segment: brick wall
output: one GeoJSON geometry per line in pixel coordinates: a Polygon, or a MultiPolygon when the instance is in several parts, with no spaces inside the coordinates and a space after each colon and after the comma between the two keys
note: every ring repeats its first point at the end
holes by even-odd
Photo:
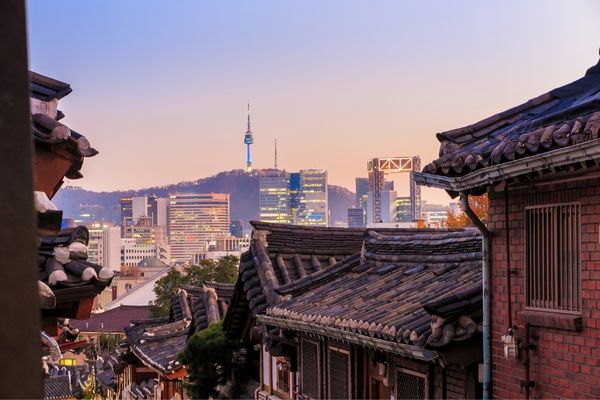
{"type": "Polygon", "coordinates": [[[442,368],[438,366],[435,367],[433,376],[434,382],[434,392],[431,398],[438,399],[457,399],[474,398],[474,387],[469,388],[471,382],[474,386],[474,381],[470,382],[469,381],[468,372],[466,369],[458,365],[448,365],[445,370],[446,376],[446,393],[443,392],[443,388],[442,377],[444,372],[442,368]]]}
{"type": "MultiPolygon", "coordinates": [[[[600,249],[598,229],[600,225],[600,178],[509,191],[510,268],[514,271],[511,277],[513,324],[517,325],[522,335],[525,321],[521,313],[525,307],[525,271],[524,212],[526,204],[530,205],[577,201],[581,201],[581,266],[582,328],[580,332],[546,327],[531,327],[531,331],[539,336],[536,349],[531,351],[530,378],[536,385],[531,394],[531,398],[596,398],[600,397],[600,249]]],[[[492,387],[494,398],[525,398],[525,390],[521,390],[520,382],[525,379],[525,368],[522,362],[505,360],[503,353],[503,346],[501,339],[508,327],[507,259],[506,255],[504,193],[490,193],[489,227],[492,234],[491,320],[492,328],[492,387]]]]}

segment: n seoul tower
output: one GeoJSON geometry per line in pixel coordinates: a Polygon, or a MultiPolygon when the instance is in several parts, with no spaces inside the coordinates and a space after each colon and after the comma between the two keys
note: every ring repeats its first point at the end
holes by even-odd
{"type": "Polygon", "coordinates": [[[249,102],[248,104],[247,130],[244,137],[244,144],[245,142],[247,148],[246,165],[246,169],[248,173],[252,171],[252,161],[251,156],[250,145],[254,143],[253,136],[252,131],[251,133],[250,118],[250,113],[249,102]]]}

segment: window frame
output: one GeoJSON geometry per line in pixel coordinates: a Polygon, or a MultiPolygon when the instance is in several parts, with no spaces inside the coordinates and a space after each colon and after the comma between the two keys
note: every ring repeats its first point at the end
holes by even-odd
{"type": "Polygon", "coordinates": [[[348,398],[352,398],[352,364],[351,353],[350,349],[346,349],[332,344],[327,344],[327,378],[328,376],[327,388],[328,398],[333,398],[331,392],[331,376],[332,378],[331,361],[330,352],[332,351],[344,354],[347,356],[347,378],[348,386],[347,388],[348,398]]]}
{"type": "Polygon", "coordinates": [[[301,390],[301,394],[303,398],[312,399],[312,397],[304,392],[305,387],[304,383],[305,369],[303,352],[304,343],[310,343],[316,346],[317,352],[316,358],[317,362],[316,369],[317,367],[317,399],[322,398],[322,377],[321,356],[322,358],[320,341],[308,339],[309,338],[302,337],[300,343],[300,362],[301,372],[300,376],[301,390]]]}
{"type": "MultiPolygon", "coordinates": [[[[560,314],[575,315],[581,315],[582,311],[582,253],[581,249],[582,237],[582,207],[580,201],[572,201],[531,205],[524,208],[524,225],[523,229],[524,235],[524,283],[525,302],[524,306],[526,311],[535,311],[560,314]],[[572,280],[570,289],[575,297],[576,309],[561,309],[552,305],[548,294],[543,295],[548,299],[533,299],[530,295],[530,278],[536,272],[530,270],[535,267],[531,264],[533,259],[538,263],[545,263],[544,267],[537,272],[543,275],[543,279],[548,280],[548,276],[569,267],[563,267],[564,259],[557,261],[552,257],[558,257],[557,253],[550,255],[551,261],[557,263],[557,270],[549,272],[548,260],[539,261],[535,257],[548,257],[547,253],[541,256],[541,250],[536,254],[531,254],[530,243],[535,240],[536,244],[543,243],[538,239],[550,237],[538,235],[541,231],[547,236],[547,231],[553,229],[552,235],[570,236],[570,240],[576,240],[574,249],[577,253],[576,273],[578,278],[572,280]],[[538,226],[534,227],[530,226],[531,215],[537,210],[547,209],[547,216],[552,212],[554,218],[554,214],[561,211],[565,207],[575,207],[575,211],[570,211],[570,216],[576,218],[571,227],[566,226],[567,233],[557,231],[554,220],[544,221],[544,226],[539,226],[539,215],[537,220],[538,226]],[[547,302],[546,307],[541,307],[537,305],[530,305],[534,302],[547,302]]],[[[562,288],[558,278],[555,278],[558,283],[554,288],[550,288],[551,282],[546,283],[547,287],[542,290],[556,291],[558,298],[556,302],[565,301],[561,297],[562,288]]],[[[569,275],[574,274],[571,269],[569,275]]]]}
{"type": "Polygon", "coordinates": [[[416,371],[412,369],[396,365],[396,369],[394,373],[394,393],[397,400],[399,397],[398,389],[399,391],[398,382],[398,375],[400,372],[417,377],[423,379],[424,383],[423,385],[424,391],[424,399],[430,398],[429,389],[429,374],[426,372],[422,372],[416,371]]]}

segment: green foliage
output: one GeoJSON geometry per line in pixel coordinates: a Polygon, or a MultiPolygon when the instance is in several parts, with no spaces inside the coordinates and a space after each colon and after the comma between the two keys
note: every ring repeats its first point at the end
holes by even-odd
{"type": "Polygon", "coordinates": [[[196,333],[188,339],[186,347],[184,351],[180,356],[180,360],[185,364],[188,373],[189,383],[187,386],[187,391],[190,398],[200,398],[205,399],[218,394],[216,388],[217,384],[223,383],[229,372],[231,365],[232,353],[233,349],[227,340],[222,329],[222,322],[212,323],[208,328],[196,333]]]}
{"type": "Polygon", "coordinates": [[[180,286],[185,283],[184,276],[177,269],[171,269],[165,276],[156,282],[154,289],[156,295],[156,299],[151,311],[154,317],[169,315],[170,304],[172,297],[176,295],[180,286]]]}
{"type": "Polygon", "coordinates": [[[156,282],[154,289],[156,296],[156,300],[152,310],[152,315],[156,317],[160,316],[164,316],[169,314],[171,299],[176,295],[181,285],[200,286],[207,281],[212,281],[226,283],[235,283],[238,272],[238,257],[232,255],[223,257],[217,261],[213,260],[202,260],[200,264],[187,267],[183,274],[175,269],[171,269],[165,276],[156,282]]]}
{"type": "Polygon", "coordinates": [[[109,354],[114,352],[121,339],[118,335],[107,333],[102,332],[98,337],[99,354],[104,355],[109,354]]]}
{"type": "Polygon", "coordinates": [[[237,256],[229,255],[221,258],[218,263],[218,267],[215,271],[214,280],[216,282],[231,283],[235,283],[238,273],[239,260],[237,256]]]}

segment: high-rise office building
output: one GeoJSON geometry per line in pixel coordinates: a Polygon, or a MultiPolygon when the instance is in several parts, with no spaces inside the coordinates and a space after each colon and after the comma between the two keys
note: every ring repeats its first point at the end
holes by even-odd
{"type": "Polygon", "coordinates": [[[169,198],[156,198],[155,202],[156,204],[155,225],[160,226],[168,226],[168,210],[169,198]]]}
{"type": "Polygon", "coordinates": [[[300,225],[328,226],[329,219],[328,216],[328,192],[327,171],[323,169],[309,169],[300,171],[300,187],[301,193],[300,206],[298,212],[298,217],[296,223],[300,225]]]}
{"type": "Polygon", "coordinates": [[[365,211],[367,206],[367,201],[369,189],[369,182],[368,178],[362,178],[358,177],[354,180],[356,181],[355,204],[355,208],[361,208],[365,211]]]}
{"type": "Polygon", "coordinates": [[[361,208],[351,207],[353,208],[348,208],[347,213],[347,228],[363,228],[366,226],[365,215],[365,211],[361,208]]]}
{"type": "Polygon", "coordinates": [[[98,225],[89,228],[88,255],[88,261],[101,265],[114,271],[119,271],[121,266],[120,233],[119,227],[115,227],[98,225]]]}
{"type": "Polygon", "coordinates": [[[122,228],[122,238],[135,239],[138,243],[153,244],[167,244],[168,242],[166,229],[166,225],[155,225],[152,217],[148,216],[147,217],[129,218],[125,218],[125,224],[122,228]]]}
{"type": "Polygon", "coordinates": [[[259,198],[260,220],[265,222],[280,223],[291,223],[290,200],[290,189],[289,176],[287,172],[274,169],[260,170],[259,179],[259,198]]]}
{"type": "Polygon", "coordinates": [[[170,264],[170,246],[162,243],[151,243],[141,242],[132,238],[124,238],[120,240],[121,261],[122,265],[129,266],[137,266],[144,258],[155,258],[166,264],[170,264]]]}
{"type": "Polygon", "coordinates": [[[300,180],[300,172],[289,173],[289,181],[290,203],[290,210],[292,223],[296,223],[298,210],[300,206],[301,195],[300,180]]]}
{"type": "Polygon", "coordinates": [[[120,206],[121,220],[121,224],[123,227],[125,219],[126,218],[132,218],[133,216],[132,201],[133,203],[132,197],[122,197],[119,202],[120,206]]]}
{"type": "Polygon", "coordinates": [[[171,195],[169,199],[169,242],[171,249],[171,261],[187,261],[192,260],[195,254],[206,250],[206,242],[213,236],[229,232],[230,220],[230,195],[221,193],[211,193],[207,194],[183,194],[171,195]]]}
{"type": "Polygon", "coordinates": [[[152,196],[144,196],[124,197],[120,199],[121,221],[124,222],[126,218],[131,218],[135,219],[143,217],[151,217],[154,225],[159,225],[158,220],[160,211],[159,208],[166,205],[166,199],[161,199],[154,195],[152,196]]]}
{"type": "Polygon", "coordinates": [[[396,219],[395,217],[396,222],[410,222],[412,221],[410,197],[397,197],[395,201],[396,219]]]}

